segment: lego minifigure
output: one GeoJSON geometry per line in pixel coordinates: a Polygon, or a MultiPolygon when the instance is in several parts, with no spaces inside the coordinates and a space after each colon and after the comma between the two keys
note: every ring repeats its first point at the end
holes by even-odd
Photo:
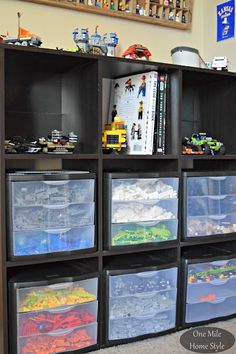
{"type": "Polygon", "coordinates": [[[141,85],[140,85],[138,93],[138,98],[141,92],[142,93],[142,97],[145,97],[146,95],[146,75],[142,75],[141,81],[141,85]]]}
{"type": "Polygon", "coordinates": [[[108,9],[108,4],[107,0],[103,0],[103,5],[101,6],[105,9],[108,9]]]}
{"type": "Polygon", "coordinates": [[[136,14],[139,15],[140,7],[140,5],[138,3],[136,6],[136,14]]]}
{"type": "Polygon", "coordinates": [[[153,17],[152,8],[150,8],[149,11],[149,17],[153,17]]]}
{"type": "Polygon", "coordinates": [[[142,129],[140,124],[138,124],[138,129],[137,134],[138,140],[142,139],[142,129]]]}
{"type": "Polygon", "coordinates": [[[169,16],[169,21],[174,21],[174,15],[173,11],[170,11],[169,16]]]}
{"type": "Polygon", "coordinates": [[[175,20],[176,22],[180,22],[180,17],[179,13],[176,13],[176,17],[175,20]]]}
{"type": "Polygon", "coordinates": [[[129,4],[127,3],[125,6],[125,10],[123,11],[127,12],[130,12],[129,4]]]}
{"type": "Polygon", "coordinates": [[[182,16],[182,23],[186,23],[186,17],[184,13],[182,16]]]}
{"type": "Polygon", "coordinates": [[[144,14],[145,16],[145,11],[144,7],[141,7],[139,11],[139,15],[143,16],[144,14]]]}
{"type": "Polygon", "coordinates": [[[165,20],[166,16],[165,10],[163,10],[162,15],[162,19],[165,20]]]}
{"type": "Polygon", "coordinates": [[[169,0],[169,7],[171,10],[174,6],[173,0],[169,0]]]}
{"type": "Polygon", "coordinates": [[[122,1],[119,1],[118,8],[119,11],[122,11],[123,9],[123,5],[122,1]]]}
{"type": "Polygon", "coordinates": [[[88,4],[89,6],[93,6],[93,0],[88,0],[88,4]]]}
{"type": "Polygon", "coordinates": [[[176,0],[176,8],[180,8],[181,6],[181,1],[180,0],[176,0]]]}
{"type": "Polygon", "coordinates": [[[95,5],[96,7],[100,7],[100,0],[95,0],[95,5]]]}
{"type": "Polygon", "coordinates": [[[187,7],[186,0],[183,0],[183,8],[186,8],[187,7]]]}
{"type": "Polygon", "coordinates": [[[111,0],[110,4],[110,8],[111,10],[115,10],[115,5],[113,0],[111,0]]]}
{"type": "Polygon", "coordinates": [[[131,139],[134,140],[135,138],[136,129],[136,125],[134,122],[131,128],[131,133],[130,133],[131,135],[131,139]]]}
{"type": "Polygon", "coordinates": [[[164,6],[169,6],[169,0],[164,0],[164,6]]]}

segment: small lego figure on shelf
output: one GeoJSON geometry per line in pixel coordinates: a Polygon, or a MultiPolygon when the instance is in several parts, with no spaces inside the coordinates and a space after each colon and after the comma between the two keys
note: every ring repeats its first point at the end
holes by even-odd
{"type": "Polygon", "coordinates": [[[111,10],[115,10],[115,4],[113,0],[111,0],[110,4],[110,8],[111,10]]]}
{"type": "Polygon", "coordinates": [[[169,14],[169,21],[174,21],[174,15],[173,11],[170,11],[169,14]]]}
{"type": "Polygon", "coordinates": [[[103,5],[101,6],[105,9],[108,9],[108,4],[107,0],[103,0],[103,5]]]}
{"type": "Polygon", "coordinates": [[[183,0],[183,8],[187,8],[187,4],[186,0],[183,0]]]}
{"type": "Polygon", "coordinates": [[[139,15],[144,16],[145,14],[145,10],[143,6],[142,6],[139,11],[139,15]]]}
{"type": "Polygon", "coordinates": [[[182,15],[182,23],[186,23],[186,17],[184,13],[182,15]]]}
{"type": "Polygon", "coordinates": [[[162,19],[165,20],[166,18],[166,14],[164,9],[162,12],[162,19]]]}
{"type": "Polygon", "coordinates": [[[180,8],[181,6],[181,1],[180,0],[176,0],[176,8],[180,8]]]}
{"type": "Polygon", "coordinates": [[[93,0],[88,0],[88,6],[93,6],[94,4],[93,0]]]}
{"type": "Polygon", "coordinates": [[[130,12],[130,8],[128,2],[125,6],[125,7],[124,11],[129,13],[130,12]]]}
{"type": "Polygon", "coordinates": [[[123,11],[123,5],[122,1],[119,1],[118,7],[118,11],[123,11]]]}
{"type": "Polygon", "coordinates": [[[173,0],[169,0],[169,7],[171,10],[174,6],[174,4],[173,0]]]}
{"type": "Polygon", "coordinates": [[[140,13],[139,14],[140,9],[140,5],[138,3],[136,6],[136,14],[139,15],[140,13]]]}
{"type": "Polygon", "coordinates": [[[164,6],[169,6],[169,0],[164,0],[164,6]]]}
{"type": "Polygon", "coordinates": [[[100,0],[95,0],[95,5],[96,7],[100,7],[100,0]]]}
{"type": "Polygon", "coordinates": [[[143,117],[143,113],[144,109],[143,105],[143,101],[141,101],[139,102],[138,115],[138,119],[142,119],[143,117]]]}
{"type": "Polygon", "coordinates": [[[180,15],[178,11],[176,14],[176,16],[175,21],[178,22],[180,22],[180,15]]]}
{"type": "Polygon", "coordinates": [[[152,8],[150,8],[149,11],[149,17],[153,17],[152,8]]]}

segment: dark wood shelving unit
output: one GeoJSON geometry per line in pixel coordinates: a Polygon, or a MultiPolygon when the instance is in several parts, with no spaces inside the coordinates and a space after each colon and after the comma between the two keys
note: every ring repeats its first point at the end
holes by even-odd
{"type": "MultiPolygon", "coordinates": [[[[110,171],[170,172],[181,178],[182,171],[186,169],[205,171],[212,170],[236,170],[236,141],[232,133],[236,130],[236,122],[233,118],[236,99],[236,73],[221,73],[204,69],[191,68],[162,63],[147,62],[80,54],[57,50],[41,49],[7,45],[0,45],[0,145],[1,149],[0,164],[0,243],[0,324],[0,354],[9,354],[8,345],[11,338],[11,323],[9,323],[8,302],[8,278],[21,268],[28,269],[42,265],[63,264],[67,262],[81,260],[94,261],[102,277],[106,263],[113,258],[132,258],[134,253],[139,256],[149,254],[163,254],[172,258],[180,265],[183,250],[200,245],[230,242],[235,246],[236,235],[209,240],[207,238],[201,241],[192,240],[188,242],[182,241],[182,225],[179,226],[178,240],[122,250],[105,250],[104,239],[103,197],[104,193],[103,174],[110,171]],[[96,226],[97,248],[94,252],[71,254],[38,259],[10,261],[7,257],[7,249],[5,189],[5,172],[14,169],[29,169],[40,170],[53,168],[61,169],[86,170],[96,173],[96,226]],[[166,143],[167,154],[147,156],[141,155],[102,155],[101,138],[103,127],[103,80],[154,70],[169,74],[170,92],[168,103],[168,121],[170,129],[166,143]],[[4,154],[4,140],[14,135],[26,135],[32,138],[45,135],[52,129],[64,128],[73,130],[79,137],[79,152],[71,155],[23,154],[4,154]],[[227,156],[181,156],[182,136],[188,136],[194,131],[209,131],[212,135],[225,143],[227,156]]],[[[99,326],[99,344],[101,348],[106,346],[105,339],[103,314],[105,305],[104,290],[101,285],[99,292],[100,296],[99,312],[101,319],[99,326]]],[[[181,185],[179,197],[179,221],[183,216],[182,204],[183,192],[181,185]]],[[[181,329],[181,323],[177,322],[177,329],[181,329]]]]}

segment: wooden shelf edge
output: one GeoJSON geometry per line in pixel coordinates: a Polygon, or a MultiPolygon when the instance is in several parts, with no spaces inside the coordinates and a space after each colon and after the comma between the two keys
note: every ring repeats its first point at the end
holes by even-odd
{"type": "Polygon", "coordinates": [[[99,158],[99,155],[97,154],[5,154],[5,160],[31,160],[50,159],[73,159],[78,160],[83,159],[95,159],[95,160],[99,158]]]}
{"type": "Polygon", "coordinates": [[[49,0],[20,0],[22,1],[34,3],[38,4],[51,6],[63,8],[70,10],[82,11],[85,12],[107,16],[119,18],[146,23],[168,27],[176,29],[185,30],[189,30],[191,27],[191,22],[186,24],[173,21],[164,20],[156,18],[151,18],[148,16],[143,16],[127,13],[112,10],[108,9],[97,8],[87,5],[77,4],[79,3],[73,4],[56,2],[52,2],[49,0]]]}

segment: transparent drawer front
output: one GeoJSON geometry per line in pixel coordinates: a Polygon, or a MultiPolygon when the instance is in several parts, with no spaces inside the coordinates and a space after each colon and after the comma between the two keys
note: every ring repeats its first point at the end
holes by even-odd
{"type": "Polygon", "coordinates": [[[223,298],[231,297],[232,296],[236,296],[236,275],[234,278],[230,278],[225,280],[218,280],[206,283],[197,283],[189,284],[187,290],[187,303],[207,302],[211,302],[216,300],[220,300],[223,298]]]}
{"type": "Polygon", "coordinates": [[[49,206],[25,207],[18,207],[14,208],[13,213],[13,230],[17,231],[22,230],[32,230],[39,229],[44,230],[48,228],[54,229],[56,228],[75,227],[85,225],[90,225],[94,224],[94,204],[92,201],[91,203],[69,204],[53,206],[49,206]]]}
{"type": "Polygon", "coordinates": [[[178,194],[178,178],[142,178],[112,179],[112,201],[121,201],[125,200],[129,201],[134,200],[152,200],[172,198],[177,198],[178,194]]]}
{"type": "Polygon", "coordinates": [[[222,215],[206,217],[189,217],[187,220],[187,236],[190,237],[205,236],[210,235],[225,234],[232,233],[236,232],[236,213],[234,216],[233,214],[229,215],[223,215],[222,213],[222,215]]]}
{"type": "Polygon", "coordinates": [[[192,216],[208,216],[217,215],[221,214],[220,201],[221,203],[222,196],[218,196],[212,197],[204,196],[206,197],[189,197],[187,201],[187,217],[192,216]]]}
{"type": "Polygon", "coordinates": [[[230,194],[236,194],[236,176],[228,176],[223,180],[221,182],[221,194],[225,195],[230,194]]]}
{"type": "Polygon", "coordinates": [[[211,302],[205,302],[193,304],[187,304],[186,307],[186,323],[191,323],[201,321],[208,320],[219,317],[226,316],[236,313],[236,298],[235,296],[224,299],[218,300],[211,302]]]}
{"type": "Polygon", "coordinates": [[[13,204],[15,206],[26,206],[49,205],[59,205],[67,203],[75,203],[92,202],[94,199],[94,179],[89,179],[87,180],[64,180],[46,181],[42,181],[12,182],[13,204]]]}
{"type": "Polygon", "coordinates": [[[144,316],[156,314],[163,311],[172,309],[176,307],[176,299],[177,289],[166,291],[160,291],[153,294],[137,294],[132,296],[122,297],[114,297],[110,298],[109,305],[109,319],[118,319],[127,318],[135,316],[144,316]]]}
{"type": "Polygon", "coordinates": [[[221,201],[221,213],[224,214],[230,214],[235,213],[236,216],[236,195],[228,195],[230,196],[225,196],[221,201]]]}
{"type": "Polygon", "coordinates": [[[112,238],[111,242],[113,247],[114,246],[133,245],[138,244],[154,242],[160,242],[169,241],[177,239],[178,220],[163,220],[165,221],[155,222],[132,223],[118,224],[112,224],[112,238]]]}
{"type": "Polygon", "coordinates": [[[211,176],[207,177],[187,177],[187,192],[188,196],[192,196],[219,195],[221,194],[221,181],[223,181],[226,177],[222,176],[216,177],[211,176]]]}
{"type": "Polygon", "coordinates": [[[93,225],[88,226],[83,226],[78,228],[72,229],[59,229],[39,231],[27,231],[13,232],[13,256],[22,256],[42,254],[56,252],[61,252],[86,249],[94,247],[94,237],[95,229],[93,225]]]}
{"type": "Polygon", "coordinates": [[[175,327],[176,317],[176,310],[165,311],[150,316],[137,316],[120,320],[109,320],[109,340],[113,340],[131,338],[137,337],[143,335],[154,333],[158,333],[175,327]]]}
{"type": "Polygon", "coordinates": [[[230,260],[226,260],[210,262],[194,264],[188,266],[188,285],[198,283],[198,284],[205,283],[219,284],[220,285],[224,284],[230,279],[236,277],[236,259],[232,259],[230,260]]]}
{"type": "Polygon", "coordinates": [[[140,294],[151,293],[163,290],[175,289],[177,285],[177,268],[170,268],[156,271],[152,271],[142,272],[134,274],[119,275],[113,276],[109,276],[109,297],[121,297],[128,296],[136,294],[140,294]]]}
{"type": "Polygon", "coordinates": [[[168,199],[166,200],[156,201],[124,202],[113,202],[112,209],[112,223],[140,222],[144,221],[177,219],[178,199],[168,199]]]}
{"type": "Polygon", "coordinates": [[[97,323],[94,324],[78,327],[75,329],[71,329],[63,330],[59,333],[52,332],[48,334],[41,334],[36,336],[32,336],[19,338],[18,343],[18,354],[28,354],[39,353],[48,354],[59,353],[77,350],[83,348],[88,347],[97,343],[97,323]]]}
{"type": "Polygon", "coordinates": [[[58,308],[64,306],[68,306],[97,300],[97,290],[98,278],[93,278],[91,279],[84,280],[68,283],[59,283],[48,286],[36,286],[27,288],[23,288],[17,289],[17,312],[27,312],[43,310],[58,308]]]}
{"type": "Polygon", "coordinates": [[[43,333],[56,332],[63,330],[71,329],[93,323],[97,323],[97,301],[92,302],[76,306],[73,306],[46,311],[39,311],[31,313],[22,314],[18,314],[17,323],[18,323],[17,327],[18,337],[28,337],[34,335],[39,335],[43,333]]]}

